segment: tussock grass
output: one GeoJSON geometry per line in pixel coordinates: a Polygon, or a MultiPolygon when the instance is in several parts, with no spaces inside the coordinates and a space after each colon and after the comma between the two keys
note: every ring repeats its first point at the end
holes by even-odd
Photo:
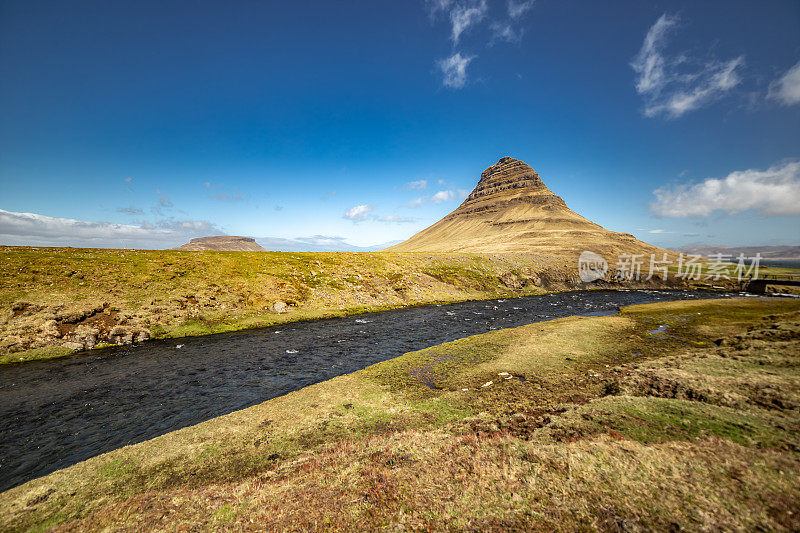
{"type": "Polygon", "coordinates": [[[800,302],[748,299],[659,303],[624,308],[619,316],[562,319],[489,333],[411,353],[240,411],[97,457],[0,494],[0,529],[63,527],[70,530],[162,528],[306,529],[504,529],[567,530],[597,528],[612,530],[691,529],[798,529],[800,416],[796,403],[800,302]],[[669,323],[669,335],[651,335],[652,326],[669,323]]]}

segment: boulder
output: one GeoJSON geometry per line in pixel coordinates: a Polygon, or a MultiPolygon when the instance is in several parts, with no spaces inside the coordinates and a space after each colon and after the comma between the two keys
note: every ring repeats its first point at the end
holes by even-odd
{"type": "Polygon", "coordinates": [[[279,300],[275,302],[271,305],[271,310],[276,313],[284,313],[288,311],[289,309],[288,305],[284,302],[279,300]]]}
{"type": "Polygon", "coordinates": [[[68,341],[63,344],[63,346],[71,350],[83,350],[85,347],[84,343],[75,341],[68,341]]]}

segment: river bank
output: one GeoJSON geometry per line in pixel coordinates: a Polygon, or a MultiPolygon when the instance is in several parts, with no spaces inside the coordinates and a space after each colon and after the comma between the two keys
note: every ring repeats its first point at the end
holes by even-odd
{"type": "Polygon", "coordinates": [[[621,307],[631,304],[729,295],[679,291],[592,291],[553,292],[547,295],[429,306],[418,306],[351,317],[320,320],[175,340],[155,340],[135,346],[112,347],[61,359],[0,366],[0,490],[113,449],[147,439],[219,416],[413,351],[470,336],[569,316],[613,314],[621,307]]]}
{"type": "Polygon", "coordinates": [[[0,494],[1,529],[51,528],[61,524],[68,530],[187,527],[192,528],[278,529],[324,527],[331,529],[424,528],[521,528],[525,529],[624,528],[797,529],[799,496],[795,481],[800,471],[798,432],[800,301],[751,298],[660,303],[624,307],[619,315],[587,318],[569,317],[475,336],[411,353],[155,439],[104,454],[0,494]]]}
{"type": "MultiPolygon", "coordinates": [[[[135,343],[151,339],[195,336],[419,305],[522,296],[587,287],[577,278],[577,266],[559,258],[525,254],[460,254],[372,253],[207,252],[11,247],[0,247],[0,363],[47,359],[94,348],[135,343]]],[[[653,282],[626,284],[627,288],[678,288],[685,284],[653,282]]],[[[598,283],[597,288],[620,287],[619,283],[598,283]]]]}

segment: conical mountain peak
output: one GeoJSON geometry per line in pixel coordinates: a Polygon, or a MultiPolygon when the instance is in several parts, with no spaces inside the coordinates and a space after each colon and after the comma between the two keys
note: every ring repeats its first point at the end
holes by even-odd
{"type": "Polygon", "coordinates": [[[569,209],[564,201],[546,186],[537,172],[523,161],[510,157],[503,157],[482,172],[475,188],[460,206],[437,223],[423,230],[402,243],[388,249],[394,251],[443,252],[520,252],[562,257],[576,257],[584,250],[593,251],[614,260],[614,256],[623,253],[651,254],[665,251],[636,239],[631,235],[608,230],[590,221],[569,209]]]}

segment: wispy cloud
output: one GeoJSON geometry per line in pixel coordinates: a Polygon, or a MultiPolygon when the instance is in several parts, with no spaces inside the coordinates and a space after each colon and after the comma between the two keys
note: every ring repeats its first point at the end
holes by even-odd
{"type": "Polygon", "coordinates": [[[507,5],[507,10],[508,14],[512,19],[516,19],[520,17],[532,8],[535,0],[527,0],[518,2],[514,0],[508,0],[507,5]]]}
{"type": "Polygon", "coordinates": [[[522,37],[523,29],[515,30],[510,23],[505,23],[495,22],[491,24],[490,28],[492,32],[492,38],[489,43],[491,47],[496,41],[505,41],[511,43],[519,43],[522,37]]]}
{"type": "Polygon", "coordinates": [[[415,218],[409,217],[402,217],[391,215],[389,216],[378,217],[375,219],[381,222],[392,223],[413,223],[415,218]]]}
{"type": "Polygon", "coordinates": [[[226,193],[221,193],[215,194],[210,196],[210,198],[220,201],[236,202],[243,201],[243,197],[241,191],[236,191],[230,194],[226,193]]]}
{"type": "Polygon", "coordinates": [[[467,82],[467,68],[476,55],[467,55],[456,49],[465,34],[488,21],[489,32],[476,33],[483,36],[484,42],[490,47],[500,40],[515,44],[521,42],[524,31],[519,24],[522,18],[534,5],[534,0],[506,0],[506,13],[493,20],[489,15],[489,4],[487,0],[426,0],[431,21],[439,20],[441,15],[449,22],[450,38],[454,46],[453,53],[448,57],[436,62],[443,75],[443,86],[455,89],[463,88],[467,82]],[[487,43],[486,34],[490,35],[487,43]]]}
{"type": "Polygon", "coordinates": [[[785,105],[792,105],[800,103],[800,62],[798,62],[779,78],[770,84],[768,98],[775,100],[785,105]]]}
{"type": "Polygon", "coordinates": [[[323,246],[346,244],[346,237],[336,236],[315,235],[308,237],[297,237],[296,240],[298,241],[316,245],[323,246]]]}
{"type": "Polygon", "coordinates": [[[207,197],[220,201],[227,202],[236,202],[243,201],[244,199],[242,192],[235,187],[231,190],[227,190],[223,185],[218,184],[214,184],[210,182],[205,182],[203,187],[211,193],[207,197]]]}
{"type": "Polygon", "coordinates": [[[453,88],[463,88],[467,79],[467,74],[466,70],[468,65],[476,56],[463,56],[458,52],[449,57],[441,60],[437,62],[443,74],[443,83],[446,87],[453,88]]]}
{"type": "Polygon", "coordinates": [[[416,208],[421,207],[424,202],[424,198],[422,197],[418,197],[408,202],[407,206],[410,208],[416,208]]]}
{"type": "Polygon", "coordinates": [[[127,207],[123,207],[116,210],[119,214],[120,213],[131,215],[138,215],[143,213],[143,209],[137,208],[133,206],[129,206],[127,207]]]}
{"type": "Polygon", "coordinates": [[[675,28],[679,21],[679,17],[663,14],[648,31],[640,50],[630,65],[638,75],[635,84],[637,92],[644,97],[645,103],[644,114],[649,117],[663,115],[669,118],[677,118],[690,111],[698,109],[722,97],[741,82],[738,70],[744,63],[743,55],[727,61],[711,60],[697,66],[690,72],[689,67],[697,62],[684,55],[673,57],[664,54],[669,33],[675,28]]]}
{"type": "Polygon", "coordinates": [[[450,11],[450,20],[452,28],[451,37],[454,44],[458,44],[461,35],[471,27],[481,22],[488,12],[488,5],[486,0],[473,0],[471,1],[455,3],[450,11]]]}
{"type": "Polygon", "coordinates": [[[412,181],[405,184],[405,188],[408,190],[415,190],[422,191],[426,189],[428,184],[427,180],[423,179],[419,179],[421,180],[412,181]]]}
{"type": "Polygon", "coordinates": [[[706,217],[717,211],[733,214],[753,209],[763,216],[800,215],[800,161],[789,161],[763,170],[752,169],[734,172],[721,179],[709,178],[697,183],[689,183],[659,188],[654,191],[655,199],[650,205],[651,211],[657,215],[667,217],[706,217]]]}
{"type": "Polygon", "coordinates": [[[427,0],[426,3],[428,7],[429,14],[432,19],[436,18],[439,12],[447,12],[453,3],[453,0],[427,0]]]}
{"type": "Polygon", "coordinates": [[[170,219],[134,224],[121,224],[52,217],[34,213],[23,213],[0,210],[0,242],[5,244],[47,246],[112,247],[131,247],[158,248],[171,247],[186,241],[192,237],[224,233],[221,229],[213,223],[205,220],[180,220],[170,219]]]}
{"type": "Polygon", "coordinates": [[[374,210],[373,206],[364,204],[366,205],[361,205],[355,206],[347,210],[344,214],[344,218],[355,221],[361,221],[365,220],[369,217],[369,213],[374,210]]]}

